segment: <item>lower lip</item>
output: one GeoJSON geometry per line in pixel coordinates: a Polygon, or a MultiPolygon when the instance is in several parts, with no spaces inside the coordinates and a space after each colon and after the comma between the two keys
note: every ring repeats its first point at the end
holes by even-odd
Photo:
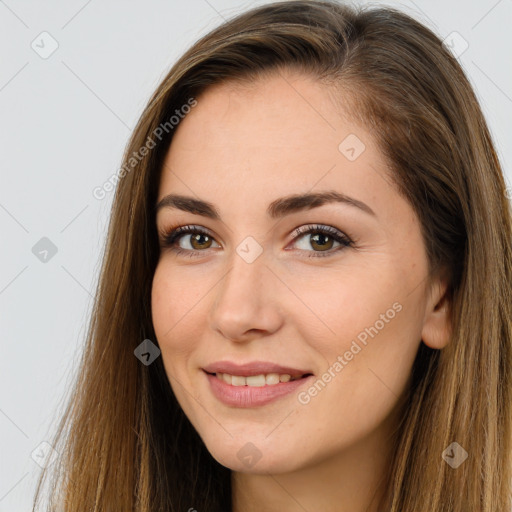
{"type": "Polygon", "coordinates": [[[310,382],[312,375],[299,379],[293,381],[283,382],[273,385],[267,385],[259,387],[245,386],[234,386],[227,383],[223,380],[214,375],[204,372],[208,379],[213,393],[220,401],[227,405],[242,408],[246,408],[265,405],[281,397],[288,395],[292,393],[305,384],[310,382]]]}

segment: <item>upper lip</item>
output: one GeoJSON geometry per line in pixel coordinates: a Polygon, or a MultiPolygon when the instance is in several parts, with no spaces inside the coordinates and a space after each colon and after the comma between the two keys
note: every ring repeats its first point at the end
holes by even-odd
{"type": "Polygon", "coordinates": [[[254,361],[243,364],[239,364],[229,361],[218,361],[203,367],[203,370],[209,373],[225,373],[238,376],[250,376],[273,373],[282,374],[288,374],[292,377],[300,377],[306,374],[312,374],[309,370],[288,367],[269,362],[261,361],[254,361]]]}

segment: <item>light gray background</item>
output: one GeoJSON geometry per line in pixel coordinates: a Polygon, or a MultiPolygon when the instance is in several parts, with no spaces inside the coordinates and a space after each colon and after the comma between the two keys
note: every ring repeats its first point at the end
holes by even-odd
{"type": "MultiPolygon", "coordinates": [[[[123,148],[150,94],[180,54],[194,41],[227,18],[263,1],[210,0],[126,1],[75,0],[66,2],[0,0],[0,141],[1,159],[0,218],[1,240],[0,293],[0,378],[0,512],[29,511],[37,477],[46,451],[45,445],[64,407],[65,394],[73,378],[85,336],[113,194],[100,201],[94,198],[91,191],[119,169],[123,148]],[[31,250],[42,237],[50,239],[58,251],[44,263],[31,250]],[[51,38],[39,35],[46,30],[59,46],[49,58],[43,58],[31,47],[32,43],[41,52],[50,50],[51,38]]],[[[409,0],[382,4],[397,6],[426,24],[444,39],[457,31],[455,49],[461,49],[460,36],[470,45],[458,58],[474,86],[491,129],[508,180],[511,184],[512,134],[510,123],[512,116],[512,0],[483,0],[478,2],[409,0]]]]}

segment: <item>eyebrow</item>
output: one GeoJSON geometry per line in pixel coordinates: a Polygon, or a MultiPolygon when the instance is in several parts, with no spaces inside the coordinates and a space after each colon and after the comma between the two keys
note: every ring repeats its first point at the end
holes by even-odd
{"type": "MultiPolygon", "coordinates": [[[[267,215],[272,219],[277,219],[296,212],[316,208],[329,203],[342,203],[359,209],[371,215],[376,217],[375,213],[368,205],[361,201],[333,190],[327,192],[296,194],[280,198],[270,203],[267,209],[267,215]]],[[[163,198],[156,204],[155,209],[156,213],[164,208],[176,208],[191,213],[207,217],[219,221],[221,217],[219,212],[212,203],[187,196],[170,194],[163,198]]]]}

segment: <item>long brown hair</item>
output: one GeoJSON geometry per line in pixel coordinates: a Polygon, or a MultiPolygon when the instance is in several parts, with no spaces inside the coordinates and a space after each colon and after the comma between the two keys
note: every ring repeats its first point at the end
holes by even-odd
{"type": "MultiPolygon", "coordinates": [[[[54,474],[49,510],[56,511],[231,511],[231,471],[215,461],[177,403],[160,357],[146,367],[133,353],[145,338],[157,343],[151,320],[151,284],[159,253],[154,210],[162,164],[176,127],[168,120],[209,86],[229,80],[249,84],[268,73],[292,68],[333,87],[350,99],[350,115],[370,129],[388,161],[398,190],[408,199],[420,219],[432,275],[444,269],[450,279],[452,335],[447,347],[437,351],[420,344],[389,474],[386,498],[380,509],[393,512],[510,512],[512,476],[512,373],[512,237],[511,214],[501,167],[482,111],[461,66],[433,32],[409,16],[390,7],[352,7],[332,1],[303,0],[272,3],[242,13],[200,39],[175,64],[153,94],[128,143],[116,189],[100,276],[79,374],[53,443],[60,455],[54,474]],[[455,441],[468,452],[468,459],[455,470],[442,459],[443,451],[455,441]],[[142,158],[133,157],[154,142],[142,158]]],[[[35,494],[34,511],[46,476],[44,470],[35,494]]]]}

